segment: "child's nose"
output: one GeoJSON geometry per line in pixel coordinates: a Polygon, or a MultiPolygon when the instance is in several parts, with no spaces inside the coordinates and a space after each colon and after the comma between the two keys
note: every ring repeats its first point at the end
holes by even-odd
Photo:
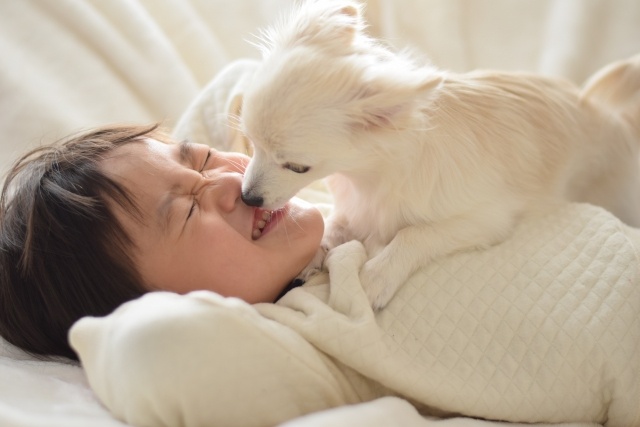
{"type": "Polygon", "coordinates": [[[207,187],[212,186],[208,190],[204,190],[210,195],[205,194],[204,198],[216,204],[217,208],[223,211],[228,212],[233,210],[241,199],[240,200],[241,194],[242,174],[237,172],[226,172],[218,175],[214,178],[212,178],[207,187]]]}

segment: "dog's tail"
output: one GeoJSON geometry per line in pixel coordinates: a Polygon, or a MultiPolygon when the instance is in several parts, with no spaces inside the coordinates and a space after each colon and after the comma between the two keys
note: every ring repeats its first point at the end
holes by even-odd
{"type": "Polygon", "coordinates": [[[586,83],[582,92],[582,98],[603,104],[617,113],[640,133],[640,54],[627,59],[615,62],[603,68],[592,76],[586,83]]]}

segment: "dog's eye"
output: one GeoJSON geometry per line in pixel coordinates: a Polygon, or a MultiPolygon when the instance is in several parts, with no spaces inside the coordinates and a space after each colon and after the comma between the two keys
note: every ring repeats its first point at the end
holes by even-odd
{"type": "Polygon", "coordinates": [[[283,163],[283,168],[287,169],[296,173],[302,174],[307,172],[311,169],[310,168],[309,166],[301,165],[293,163],[285,163],[284,165],[283,163]]]}

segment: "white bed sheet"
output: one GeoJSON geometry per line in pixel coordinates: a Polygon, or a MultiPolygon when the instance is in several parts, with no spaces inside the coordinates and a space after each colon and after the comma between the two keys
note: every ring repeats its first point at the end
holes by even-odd
{"type": "MultiPolygon", "coordinates": [[[[0,3],[0,169],[3,173],[13,159],[27,148],[81,129],[110,122],[145,122],[161,120],[172,126],[210,78],[233,59],[258,56],[249,42],[258,27],[272,21],[291,1],[287,0],[142,0],[138,1],[118,0],[10,0],[0,3]]],[[[603,64],[640,52],[640,1],[630,0],[368,0],[367,15],[373,33],[400,47],[410,45],[429,56],[440,67],[461,71],[482,67],[526,70],[566,77],[579,82],[603,64]]],[[[79,366],[62,363],[36,361],[0,340],[0,426],[123,426],[96,401],[79,366]]],[[[288,427],[320,425],[364,425],[389,425],[383,416],[398,420],[413,416],[412,408],[390,398],[362,406],[332,411],[291,422],[288,427]]],[[[477,425],[473,420],[457,420],[436,425],[477,425]]]]}

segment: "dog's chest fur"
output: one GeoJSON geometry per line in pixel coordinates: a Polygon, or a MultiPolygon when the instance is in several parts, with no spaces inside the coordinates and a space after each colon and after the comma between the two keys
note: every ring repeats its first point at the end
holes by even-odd
{"type": "Polygon", "coordinates": [[[373,246],[384,245],[390,241],[398,229],[403,227],[407,224],[401,219],[405,216],[400,214],[403,209],[399,194],[384,190],[376,185],[378,181],[361,182],[355,181],[340,174],[336,174],[326,179],[334,197],[334,215],[343,221],[353,238],[364,242],[366,246],[373,246]],[[394,200],[389,200],[390,196],[394,200]]]}

